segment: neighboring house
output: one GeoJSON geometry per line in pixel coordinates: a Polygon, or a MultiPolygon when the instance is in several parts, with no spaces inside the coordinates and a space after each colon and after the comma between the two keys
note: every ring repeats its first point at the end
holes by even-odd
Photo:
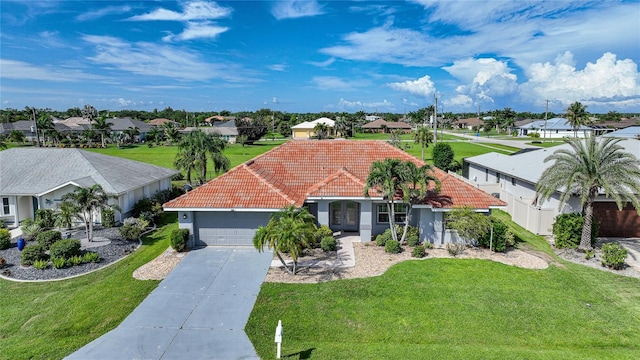
{"type": "Polygon", "coordinates": [[[213,126],[215,127],[207,126],[202,127],[187,127],[180,131],[183,133],[189,133],[195,131],[202,131],[205,133],[210,134],[215,133],[220,135],[225,140],[230,143],[235,143],[238,135],[237,127],[233,126],[213,126]]]}
{"type": "Polygon", "coordinates": [[[151,120],[147,123],[151,126],[157,126],[155,127],[161,126],[168,123],[173,123],[176,127],[180,127],[181,126],[180,123],[169,119],[163,118],[157,118],[152,120],[151,120]]]}
{"type": "Polygon", "coordinates": [[[309,139],[315,136],[314,128],[317,124],[322,123],[326,125],[329,129],[329,134],[330,136],[334,134],[334,129],[335,121],[325,117],[323,117],[310,122],[304,122],[291,127],[293,139],[309,139]]]}
{"type": "Polygon", "coordinates": [[[580,126],[575,134],[573,128],[565,118],[553,118],[546,120],[537,120],[518,127],[518,136],[528,136],[532,133],[538,133],[540,138],[553,138],[560,139],[564,137],[577,137],[582,138],[590,136],[593,132],[593,128],[584,125],[580,126]]]}
{"type": "Polygon", "coordinates": [[[607,137],[626,138],[633,139],[640,139],[640,126],[630,126],[625,128],[616,131],[610,132],[602,136],[607,137]]]}
{"type": "Polygon", "coordinates": [[[8,136],[12,132],[10,131],[16,130],[22,132],[25,136],[27,142],[36,142],[36,136],[34,122],[29,120],[21,120],[16,122],[8,123],[0,123],[0,135],[8,136]]]}
{"type": "Polygon", "coordinates": [[[362,124],[361,128],[366,131],[375,132],[388,132],[394,130],[401,130],[405,132],[410,132],[412,129],[411,125],[401,121],[395,122],[388,122],[383,119],[379,119],[363,125],[362,124]]]}
{"type": "MultiPolygon", "coordinates": [[[[550,148],[509,155],[494,153],[489,153],[464,159],[464,176],[473,184],[487,192],[497,195],[508,204],[506,209],[515,222],[531,232],[541,235],[552,235],[551,228],[556,216],[562,213],[581,212],[582,208],[579,199],[574,196],[559,210],[559,193],[554,194],[551,198],[543,203],[538,200],[535,189],[537,182],[544,170],[553,163],[543,161],[560,148],[569,148],[568,144],[550,148]]],[[[602,194],[597,198],[594,208],[594,217],[601,222],[600,231],[601,236],[640,237],[640,217],[629,203],[622,211],[618,211],[614,201],[602,194]]],[[[640,141],[634,140],[624,140],[620,144],[625,147],[625,151],[629,152],[640,158],[640,141]]]]}
{"type": "MultiPolygon", "coordinates": [[[[12,148],[0,152],[0,163],[2,167],[0,174],[0,217],[10,226],[16,226],[23,220],[33,218],[37,209],[55,209],[61,202],[61,197],[79,187],[89,187],[97,184],[101,185],[105,192],[116,198],[111,202],[120,206],[120,211],[116,213],[116,220],[120,221],[129,216],[134,204],[144,197],[149,197],[157,192],[171,187],[171,179],[178,171],[122,158],[104,155],[77,149],[59,148],[12,148]]],[[[93,220],[100,222],[99,217],[93,220]]]]}
{"type": "Polygon", "coordinates": [[[138,128],[140,134],[138,135],[136,140],[139,142],[143,141],[146,137],[146,133],[150,131],[152,127],[148,124],[140,120],[134,119],[128,117],[123,118],[113,118],[107,119],[107,122],[112,124],[111,127],[112,132],[121,133],[130,128],[138,128]]]}
{"type": "MultiPolygon", "coordinates": [[[[257,228],[268,223],[271,215],[289,206],[306,207],[316,217],[318,224],[329,226],[333,231],[358,232],[362,241],[368,242],[376,235],[387,229],[389,216],[386,203],[379,193],[372,190],[366,198],[363,193],[372,162],[389,158],[395,158],[423,165],[420,160],[383,141],[323,140],[319,141],[301,140],[288,142],[239,166],[178,198],[164,204],[165,211],[178,211],[179,227],[189,229],[192,236],[191,245],[251,245],[257,228]]],[[[469,206],[488,213],[491,208],[506,206],[504,202],[436,168],[435,174],[441,181],[441,192],[428,198],[423,204],[414,206],[409,222],[420,229],[421,238],[435,244],[440,244],[452,241],[450,231],[445,229],[444,214],[455,206],[469,206]]],[[[396,220],[402,220],[406,215],[403,204],[396,204],[396,220]]]]}
{"type": "Polygon", "coordinates": [[[474,130],[475,129],[482,129],[484,125],[484,121],[482,119],[476,118],[468,118],[464,119],[459,119],[453,123],[454,126],[460,129],[474,130]]]}

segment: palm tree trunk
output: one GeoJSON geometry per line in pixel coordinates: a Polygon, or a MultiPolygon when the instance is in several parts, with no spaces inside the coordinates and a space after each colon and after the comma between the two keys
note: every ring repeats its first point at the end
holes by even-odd
{"type": "Polygon", "coordinates": [[[583,251],[592,249],[591,241],[591,237],[593,216],[593,202],[590,198],[585,205],[584,210],[584,222],[582,230],[581,241],[580,240],[579,250],[583,251]]]}
{"type": "MultiPolygon", "coordinates": [[[[295,274],[288,266],[284,260],[281,255],[278,251],[275,251],[277,256],[283,265],[286,271],[293,275],[295,275],[295,274]]],[[[294,265],[295,267],[295,262],[294,265]]]]}
{"type": "Polygon", "coordinates": [[[424,143],[422,143],[421,150],[421,160],[424,161],[424,143]]]}
{"type": "Polygon", "coordinates": [[[394,241],[398,241],[397,233],[395,227],[395,214],[394,205],[393,201],[387,203],[388,208],[390,229],[391,230],[392,238],[394,241]]]}

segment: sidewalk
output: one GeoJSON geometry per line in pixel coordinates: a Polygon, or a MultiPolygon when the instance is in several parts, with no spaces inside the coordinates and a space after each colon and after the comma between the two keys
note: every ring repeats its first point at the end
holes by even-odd
{"type": "Polygon", "coordinates": [[[541,149],[541,147],[533,146],[524,143],[527,141],[531,141],[532,139],[527,138],[527,140],[510,140],[494,138],[486,137],[471,135],[462,134],[445,131],[442,133],[450,135],[464,138],[470,140],[474,142],[491,143],[499,144],[521,149],[541,149]]]}

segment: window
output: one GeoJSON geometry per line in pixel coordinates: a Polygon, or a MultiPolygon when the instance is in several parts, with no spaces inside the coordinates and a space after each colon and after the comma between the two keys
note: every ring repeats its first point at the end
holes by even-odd
{"type": "Polygon", "coordinates": [[[500,183],[501,175],[500,173],[496,173],[496,183],[500,183]]]}
{"type": "Polygon", "coordinates": [[[485,182],[488,182],[489,174],[489,169],[487,169],[489,168],[485,169],[485,182]]]}
{"type": "Polygon", "coordinates": [[[10,213],[9,198],[2,198],[2,214],[5,215],[9,215],[10,213]]]}
{"type": "MultiPolygon", "coordinates": [[[[380,223],[389,223],[389,214],[387,204],[377,204],[377,217],[378,215],[377,222],[380,223]]],[[[400,203],[401,204],[396,203],[394,206],[395,222],[404,222],[407,214],[406,215],[407,209],[407,205],[400,203]]]]}

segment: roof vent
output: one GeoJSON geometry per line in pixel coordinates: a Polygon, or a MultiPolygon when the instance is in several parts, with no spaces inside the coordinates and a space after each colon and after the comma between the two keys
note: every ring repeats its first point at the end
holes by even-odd
{"type": "Polygon", "coordinates": [[[253,164],[254,162],[254,160],[250,160],[246,162],[245,165],[249,166],[253,164]]]}

